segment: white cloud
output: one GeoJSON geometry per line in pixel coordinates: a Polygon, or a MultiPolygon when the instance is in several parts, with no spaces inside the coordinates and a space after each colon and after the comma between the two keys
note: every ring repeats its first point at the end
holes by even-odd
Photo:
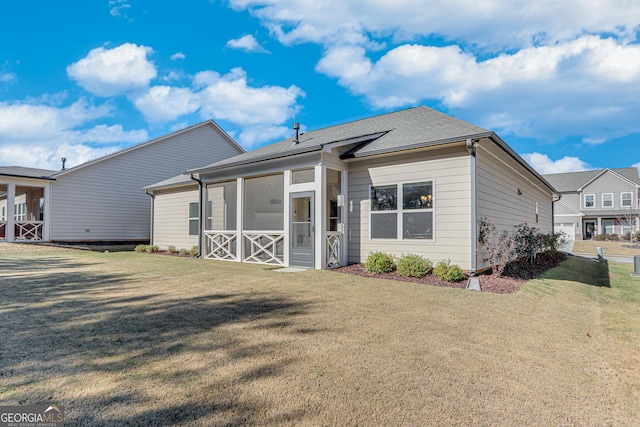
{"type": "Polygon", "coordinates": [[[573,172],[595,169],[592,166],[578,158],[566,156],[555,161],[549,158],[546,154],[536,153],[528,153],[521,156],[537,171],[541,174],[549,174],[573,172]]]}
{"type": "Polygon", "coordinates": [[[640,109],[640,102],[629,89],[629,83],[640,84],[640,46],[621,44],[617,41],[596,36],[585,36],[578,39],[549,46],[534,47],[482,60],[456,46],[437,47],[413,44],[400,46],[385,53],[375,63],[368,57],[365,49],[357,46],[342,46],[328,49],[325,55],[317,65],[317,70],[335,78],[353,93],[366,97],[373,106],[380,108],[394,108],[427,100],[438,100],[450,109],[465,111],[465,116],[479,124],[493,129],[525,136],[551,140],[571,134],[584,136],[584,142],[591,144],[601,143],[613,137],[640,131],[640,123],[632,118],[632,112],[640,109]]]}
{"type": "Polygon", "coordinates": [[[125,131],[121,125],[92,125],[93,120],[107,117],[111,112],[111,107],[107,105],[95,106],[91,105],[83,98],[68,106],[60,107],[43,104],[16,103],[0,102],[0,165],[17,165],[55,169],[59,168],[60,157],[67,157],[70,165],[78,164],[114,151],[128,145],[146,140],[149,136],[145,130],[125,131]]]}
{"type": "Polygon", "coordinates": [[[142,112],[148,122],[161,122],[172,121],[183,115],[193,113],[199,109],[199,100],[197,95],[187,88],[179,88],[167,86],[154,86],[144,95],[134,100],[135,107],[142,112]]]}
{"type": "Polygon", "coordinates": [[[428,37],[434,34],[449,42],[462,40],[490,51],[519,47],[553,43],[574,38],[584,34],[605,33],[629,40],[634,40],[640,14],[640,4],[628,1],[613,8],[608,0],[542,0],[526,3],[507,0],[486,0],[481,2],[474,0],[398,0],[392,1],[350,0],[327,0],[319,2],[301,2],[297,0],[230,0],[231,7],[241,10],[249,9],[284,44],[312,42],[328,45],[355,44],[363,45],[382,37],[389,36],[397,43],[412,41],[419,37],[428,37]]]}
{"type": "Polygon", "coordinates": [[[226,120],[244,127],[248,125],[279,125],[296,114],[299,108],[296,104],[297,98],[305,95],[302,90],[293,85],[288,88],[276,86],[250,87],[247,83],[246,73],[241,68],[237,68],[224,76],[214,72],[200,72],[195,77],[195,85],[200,88],[201,102],[201,115],[205,116],[209,115],[222,120],[226,120]]]}
{"type": "Polygon", "coordinates": [[[170,59],[175,61],[176,60],[181,60],[186,58],[186,56],[185,54],[181,52],[179,52],[172,54],[170,57],[170,59]]]}
{"type": "Polygon", "coordinates": [[[110,12],[111,16],[116,17],[121,17],[131,22],[132,22],[131,18],[124,12],[127,8],[128,9],[132,7],[128,4],[128,0],[109,0],[108,5],[111,7],[110,12]]]}
{"type": "Polygon", "coordinates": [[[264,53],[269,53],[264,47],[260,45],[253,35],[245,35],[237,39],[232,39],[227,42],[227,46],[232,48],[242,50],[247,52],[264,53]]]}
{"type": "MultiPolygon", "coordinates": [[[[248,82],[246,72],[239,67],[226,74],[222,75],[214,71],[205,71],[197,73],[193,78],[193,87],[154,86],[146,93],[136,98],[134,104],[150,123],[174,121],[186,115],[197,113],[201,118],[226,121],[237,127],[238,141],[248,147],[261,142],[270,141],[290,133],[289,126],[282,126],[284,122],[294,117],[300,108],[297,102],[298,98],[304,96],[304,92],[296,86],[285,87],[275,86],[252,87],[248,82]]],[[[233,132],[232,128],[227,131],[233,132]]]]}
{"type": "Polygon", "coordinates": [[[67,67],[67,74],[86,90],[96,95],[108,97],[145,89],[157,74],[154,64],[146,58],[153,52],[152,48],[126,43],[112,49],[98,48],[91,50],[86,57],[67,67]]]}
{"type": "Polygon", "coordinates": [[[5,83],[9,83],[13,82],[17,80],[17,75],[13,73],[1,73],[0,71],[0,82],[5,83]]]}

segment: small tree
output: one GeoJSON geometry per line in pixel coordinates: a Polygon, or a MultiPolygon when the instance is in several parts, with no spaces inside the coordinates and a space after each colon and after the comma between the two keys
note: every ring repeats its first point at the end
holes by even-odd
{"type": "Polygon", "coordinates": [[[517,259],[518,255],[517,249],[518,245],[515,239],[506,231],[498,233],[496,227],[491,218],[481,217],[479,224],[478,240],[487,253],[487,258],[483,259],[490,262],[492,267],[492,273],[497,276],[501,276],[508,263],[517,259]]]}
{"type": "MultiPolygon", "coordinates": [[[[617,222],[621,225],[627,225],[630,229],[629,233],[630,239],[630,243],[632,244],[637,241],[637,222],[640,215],[640,210],[637,203],[634,207],[633,202],[632,201],[632,205],[628,207],[623,207],[620,212],[616,214],[616,218],[617,222]]],[[[621,233],[622,236],[625,233],[621,233]]]]}

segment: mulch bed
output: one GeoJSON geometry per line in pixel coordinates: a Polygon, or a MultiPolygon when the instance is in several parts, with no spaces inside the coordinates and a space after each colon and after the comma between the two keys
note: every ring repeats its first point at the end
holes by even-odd
{"type": "MultiPolygon", "coordinates": [[[[527,281],[536,277],[565,260],[567,256],[563,253],[552,254],[544,253],[538,255],[534,263],[526,261],[517,261],[509,264],[505,269],[503,276],[497,277],[490,274],[483,274],[479,276],[482,290],[488,292],[502,294],[509,294],[518,291],[527,281]]],[[[403,276],[394,271],[390,273],[374,274],[366,271],[363,263],[353,264],[335,269],[334,271],[341,273],[373,278],[387,279],[408,282],[419,283],[428,285],[450,287],[464,289],[466,288],[467,278],[457,282],[448,282],[443,280],[432,274],[419,278],[409,277],[403,276]]]]}

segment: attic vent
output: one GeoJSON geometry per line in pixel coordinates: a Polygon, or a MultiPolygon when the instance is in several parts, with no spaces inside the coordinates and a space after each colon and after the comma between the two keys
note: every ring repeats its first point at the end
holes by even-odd
{"type": "Polygon", "coordinates": [[[292,145],[295,145],[299,143],[299,135],[300,123],[296,122],[295,122],[293,126],[295,133],[294,139],[292,145]]]}

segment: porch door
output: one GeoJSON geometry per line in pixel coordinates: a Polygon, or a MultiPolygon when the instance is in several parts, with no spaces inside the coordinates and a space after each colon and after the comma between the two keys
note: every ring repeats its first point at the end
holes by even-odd
{"type": "Polygon", "coordinates": [[[290,207],[291,211],[290,242],[290,266],[314,268],[314,234],[315,230],[314,211],[314,192],[292,193],[290,207]]]}

